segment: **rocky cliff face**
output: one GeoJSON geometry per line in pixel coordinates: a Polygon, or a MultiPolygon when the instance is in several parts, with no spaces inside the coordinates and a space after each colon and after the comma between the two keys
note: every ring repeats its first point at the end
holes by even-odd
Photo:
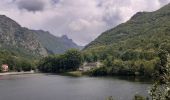
{"type": "Polygon", "coordinates": [[[72,40],[67,38],[67,36],[59,37],[54,36],[52,35],[48,32],[41,30],[31,30],[27,28],[21,27],[18,23],[13,20],[9,18],[4,15],[0,15],[0,49],[7,49],[7,50],[15,52],[15,51],[20,53],[20,52],[29,54],[35,56],[47,56],[49,52],[50,53],[56,53],[54,54],[62,53],[71,48],[79,48],[72,40]]]}
{"type": "Polygon", "coordinates": [[[21,50],[22,48],[23,52],[25,52],[30,53],[34,55],[46,56],[47,54],[47,52],[38,40],[35,35],[34,32],[26,28],[21,27],[20,25],[11,19],[3,15],[0,15],[0,44],[1,48],[5,48],[10,50],[12,48],[17,49],[15,50],[19,49],[21,50]]]}

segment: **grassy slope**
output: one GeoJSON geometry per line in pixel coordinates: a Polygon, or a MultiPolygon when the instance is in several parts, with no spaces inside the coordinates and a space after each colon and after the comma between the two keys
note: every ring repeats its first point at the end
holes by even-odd
{"type": "Polygon", "coordinates": [[[155,46],[156,47],[157,46],[161,47],[162,45],[166,45],[166,46],[169,50],[170,44],[170,19],[170,4],[157,11],[153,12],[140,12],[133,16],[130,20],[125,23],[121,24],[114,28],[105,32],[101,35],[95,40],[85,47],[85,51],[97,50],[100,48],[111,48],[114,50],[118,50],[121,48],[123,48],[125,50],[129,49],[142,50],[156,50],[155,46]]]}

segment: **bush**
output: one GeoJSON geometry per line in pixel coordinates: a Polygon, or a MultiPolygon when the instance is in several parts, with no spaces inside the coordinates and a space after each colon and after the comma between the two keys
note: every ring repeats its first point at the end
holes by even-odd
{"type": "Polygon", "coordinates": [[[108,75],[108,71],[106,67],[102,67],[94,69],[89,72],[91,76],[104,76],[108,75]]]}

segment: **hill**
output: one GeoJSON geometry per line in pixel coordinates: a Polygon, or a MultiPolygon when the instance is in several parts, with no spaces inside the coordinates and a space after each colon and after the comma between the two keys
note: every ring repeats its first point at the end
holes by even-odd
{"type": "Polygon", "coordinates": [[[31,57],[46,56],[50,53],[56,53],[54,54],[62,53],[71,48],[79,48],[72,40],[67,38],[66,36],[60,37],[53,36],[51,33],[41,30],[33,30],[23,27],[13,20],[4,15],[0,15],[0,50],[3,51],[9,51],[18,55],[25,57],[31,57]]]}
{"type": "Polygon", "coordinates": [[[123,23],[114,28],[103,33],[96,39],[86,46],[84,50],[94,49],[100,47],[114,47],[114,49],[122,49],[154,49],[156,48],[154,47],[159,45],[160,48],[163,45],[168,45],[169,41],[170,29],[170,3],[162,8],[156,11],[152,12],[139,12],[133,16],[130,20],[125,23],[123,23]]]}
{"type": "Polygon", "coordinates": [[[84,57],[86,61],[90,61],[91,62],[100,60],[104,63],[104,67],[93,71],[92,74],[95,75],[101,75],[105,74],[114,75],[139,75],[152,76],[155,71],[159,65],[160,62],[159,53],[161,50],[166,51],[170,54],[170,4],[169,4],[156,11],[152,12],[139,12],[134,15],[131,19],[126,22],[121,24],[116,27],[109,30],[103,33],[97,38],[85,47],[83,51],[84,57]]]}
{"type": "Polygon", "coordinates": [[[17,23],[11,19],[7,17],[4,15],[0,15],[0,49],[7,50],[12,52],[19,53],[25,55],[29,55],[46,56],[47,54],[46,50],[44,48],[41,44],[37,39],[34,32],[33,31],[26,28],[22,27],[17,23]]]}
{"type": "Polygon", "coordinates": [[[48,32],[41,30],[35,30],[36,35],[38,39],[41,43],[43,46],[44,47],[46,48],[49,53],[59,54],[63,53],[67,50],[71,48],[81,49],[80,48],[80,46],[79,46],[72,41],[72,39],[70,39],[65,35],[64,35],[61,37],[57,37],[48,32]]]}

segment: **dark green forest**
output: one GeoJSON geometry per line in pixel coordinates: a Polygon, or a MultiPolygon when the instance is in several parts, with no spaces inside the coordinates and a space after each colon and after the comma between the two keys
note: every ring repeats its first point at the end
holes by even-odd
{"type": "Polygon", "coordinates": [[[41,72],[50,73],[60,73],[70,71],[74,71],[78,69],[82,62],[82,57],[81,52],[77,51],[79,50],[73,49],[69,49],[71,50],[66,51],[66,53],[58,55],[52,55],[44,58],[40,60],[39,65],[38,63],[38,68],[41,72]]]}

